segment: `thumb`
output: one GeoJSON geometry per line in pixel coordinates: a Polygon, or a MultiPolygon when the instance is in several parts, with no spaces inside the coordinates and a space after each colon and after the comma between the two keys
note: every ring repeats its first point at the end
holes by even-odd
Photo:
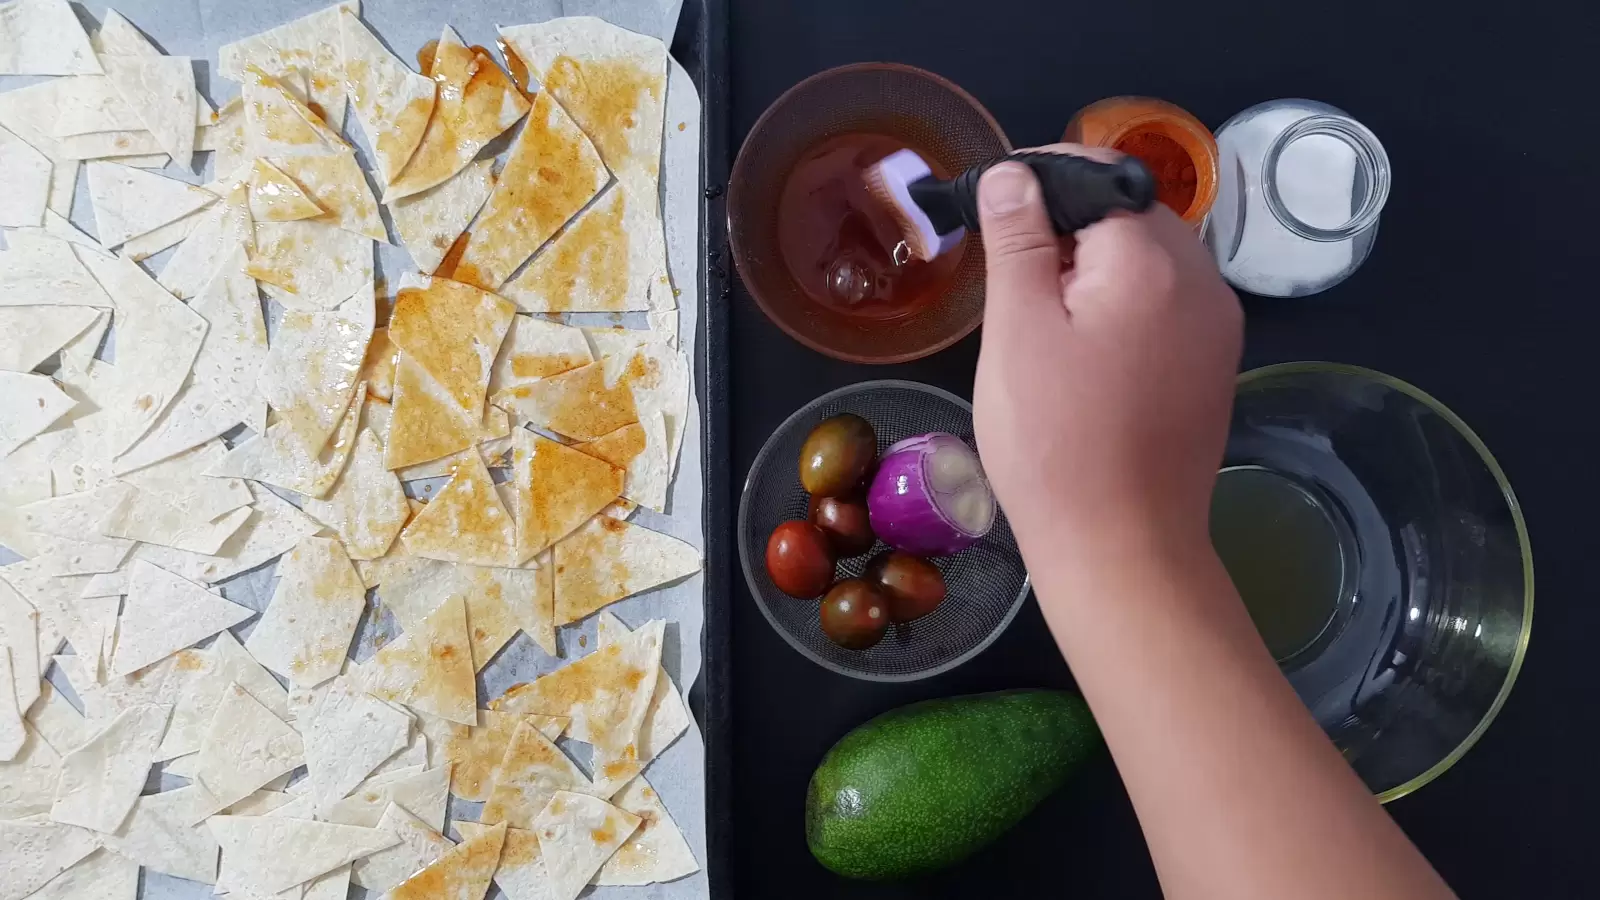
{"type": "Polygon", "coordinates": [[[994,166],[980,178],[978,193],[979,216],[987,262],[987,296],[986,321],[993,325],[1016,321],[1025,326],[1042,314],[1065,315],[1061,294],[1061,252],[1059,239],[1054,233],[1043,202],[1040,184],[1032,171],[1023,163],[1007,162],[994,166]]]}

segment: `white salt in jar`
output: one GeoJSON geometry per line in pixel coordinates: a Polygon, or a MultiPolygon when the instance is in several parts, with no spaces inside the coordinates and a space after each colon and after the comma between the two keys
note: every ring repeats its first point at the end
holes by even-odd
{"type": "Polygon", "coordinates": [[[1390,185],[1390,166],[1383,148],[1372,132],[1334,106],[1304,99],[1282,99],[1259,104],[1234,115],[1216,133],[1219,157],[1219,190],[1204,234],[1225,279],[1241,290],[1270,297],[1298,297],[1318,293],[1345,279],[1361,265],[1370,251],[1390,185]]]}

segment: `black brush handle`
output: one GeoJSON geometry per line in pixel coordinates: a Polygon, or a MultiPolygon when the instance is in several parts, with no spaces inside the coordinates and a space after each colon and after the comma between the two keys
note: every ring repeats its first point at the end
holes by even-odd
{"type": "Polygon", "coordinates": [[[975,234],[981,231],[978,213],[978,185],[982,175],[999,162],[1015,161],[1027,164],[1040,181],[1044,202],[1055,232],[1065,237],[1102,219],[1114,210],[1147,211],[1156,199],[1155,179],[1143,162],[1129,156],[1111,164],[1079,156],[1042,151],[1022,151],[974,166],[947,183],[928,178],[909,186],[912,198],[929,216],[938,232],[945,234],[962,225],[975,234]]]}

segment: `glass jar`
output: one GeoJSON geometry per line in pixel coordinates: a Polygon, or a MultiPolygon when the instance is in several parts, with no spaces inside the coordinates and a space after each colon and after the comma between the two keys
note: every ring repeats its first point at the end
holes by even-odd
{"type": "Polygon", "coordinates": [[[1112,148],[1139,158],[1150,167],[1158,182],[1158,198],[1194,228],[1201,228],[1217,194],[1218,174],[1218,143],[1200,121],[1178,106],[1152,97],[1120,96],[1103,99],[1080,110],[1069,122],[1063,140],[1088,146],[1112,148]]]}
{"type": "Polygon", "coordinates": [[[1384,149],[1374,134],[1337,107],[1305,99],[1282,99],[1255,105],[1233,116],[1217,132],[1221,175],[1217,201],[1205,235],[1224,278],[1241,290],[1268,297],[1300,297],[1321,292],[1344,280],[1364,263],[1375,240],[1379,219],[1390,189],[1390,165],[1384,149]]]}

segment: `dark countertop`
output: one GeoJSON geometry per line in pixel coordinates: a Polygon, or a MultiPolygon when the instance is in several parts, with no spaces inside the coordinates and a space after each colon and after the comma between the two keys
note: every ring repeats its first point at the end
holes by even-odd
{"type": "MultiPolygon", "coordinates": [[[[988,106],[1018,147],[1053,141],[1076,108],[1110,94],[1150,94],[1181,104],[1212,127],[1257,101],[1288,96],[1317,98],[1348,110],[1384,140],[1396,175],[1375,249],[1362,271],[1331,292],[1301,301],[1249,300],[1245,367],[1319,358],[1371,366],[1412,382],[1455,409],[1497,453],[1525,508],[1534,550],[1539,598],[1531,648],[1514,693],[1481,742],[1452,771],[1388,809],[1463,897],[1570,896],[1593,892],[1579,862],[1591,851],[1579,818],[1600,799],[1584,737],[1600,727],[1600,708],[1587,684],[1600,611],[1591,573],[1600,490],[1593,408],[1595,292],[1590,277],[1600,184],[1595,172],[1594,65],[1600,58],[1600,6],[1572,4],[1543,15],[1527,5],[1479,13],[1455,3],[1314,4],[1121,0],[1111,3],[918,0],[734,0],[730,29],[733,150],[764,108],[790,85],[826,67],[856,61],[893,60],[929,68],[960,83],[988,106]]],[[[1072,680],[1032,601],[993,647],[957,671],[911,685],[875,685],[834,676],[794,653],[762,620],[736,568],[732,575],[732,867],[718,885],[740,898],[1021,896],[1154,897],[1160,894],[1132,809],[1108,761],[1044,805],[1002,844],[936,879],[910,885],[861,885],[838,880],[815,863],[805,848],[800,818],[805,784],[820,755],[845,731],[881,711],[922,698],[1010,687],[1069,686],[1072,680]]],[[[828,389],[870,378],[901,377],[930,382],[970,397],[978,336],[923,362],[891,367],[857,367],[824,359],[786,338],[736,289],[731,299],[732,503],[761,442],[791,411],[828,389]]]]}

